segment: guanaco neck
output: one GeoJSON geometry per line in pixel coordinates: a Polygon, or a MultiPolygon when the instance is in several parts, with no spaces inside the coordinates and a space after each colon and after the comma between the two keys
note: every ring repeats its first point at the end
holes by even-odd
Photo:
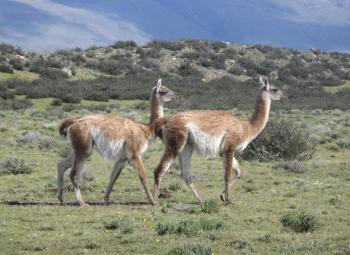
{"type": "Polygon", "coordinates": [[[154,92],[153,92],[151,96],[151,114],[150,121],[149,125],[151,130],[152,136],[155,136],[155,129],[156,123],[159,119],[163,117],[163,105],[160,103],[159,102],[154,92]]]}
{"type": "Polygon", "coordinates": [[[255,138],[265,127],[269,117],[269,115],[271,100],[267,94],[266,92],[261,92],[258,97],[256,102],[255,111],[252,116],[249,122],[251,132],[250,136],[252,137],[250,138],[255,138]]]}

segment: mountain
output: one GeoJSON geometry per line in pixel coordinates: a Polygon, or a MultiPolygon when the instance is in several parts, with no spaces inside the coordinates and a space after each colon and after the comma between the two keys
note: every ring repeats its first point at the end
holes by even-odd
{"type": "Polygon", "coordinates": [[[288,0],[284,1],[270,0],[263,1],[255,0],[236,1],[224,0],[119,0],[112,1],[106,0],[95,1],[87,0],[70,1],[66,0],[52,1],[48,0],[2,0],[2,7],[0,11],[0,41],[18,45],[26,49],[44,51],[52,51],[60,48],[80,46],[85,47],[93,45],[106,45],[118,40],[135,40],[139,45],[154,39],[170,40],[188,38],[228,41],[252,44],[265,44],[302,49],[317,48],[328,51],[350,52],[350,2],[346,0],[325,0],[321,1],[311,0],[288,0]]]}

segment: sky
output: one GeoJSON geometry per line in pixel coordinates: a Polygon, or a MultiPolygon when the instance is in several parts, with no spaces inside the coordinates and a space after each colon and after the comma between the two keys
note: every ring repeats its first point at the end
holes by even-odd
{"type": "Polygon", "coordinates": [[[43,52],[47,51],[51,52],[63,48],[81,47],[85,48],[94,45],[101,46],[108,45],[119,40],[132,40],[141,45],[153,39],[166,40],[173,40],[186,38],[216,40],[252,44],[264,44],[301,49],[319,48],[326,51],[333,51],[350,52],[350,0],[199,0],[101,0],[97,1],[87,0],[0,0],[0,42],[10,43],[21,47],[25,49],[43,52]]]}

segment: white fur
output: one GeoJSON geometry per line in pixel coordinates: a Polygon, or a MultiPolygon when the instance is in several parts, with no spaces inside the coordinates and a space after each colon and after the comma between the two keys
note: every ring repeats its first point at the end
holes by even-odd
{"type": "Polygon", "coordinates": [[[118,160],[122,158],[126,157],[126,145],[125,140],[114,140],[107,137],[106,137],[100,129],[96,127],[90,127],[90,134],[98,150],[104,158],[112,160],[118,160]]]}
{"type": "Polygon", "coordinates": [[[193,123],[189,123],[188,125],[187,123],[188,133],[188,139],[192,144],[193,142],[194,147],[197,152],[198,153],[206,157],[212,157],[220,153],[222,150],[224,134],[221,134],[217,136],[213,136],[209,135],[204,132],[194,124],[193,123]]]}
{"type": "Polygon", "coordinates": [[[241,152],[247,147],[251,140],[249,139],[247,139],[247,140],[240,144],[236,149],[237,152],[241,152]]]}
{"type": "Polygon", "coordinates": [[[144,144],[140,151],[140,154],[143,154],[148,148],[148,146],[149,144],[147,140],[145,144],[144,142],[144,144]]]}

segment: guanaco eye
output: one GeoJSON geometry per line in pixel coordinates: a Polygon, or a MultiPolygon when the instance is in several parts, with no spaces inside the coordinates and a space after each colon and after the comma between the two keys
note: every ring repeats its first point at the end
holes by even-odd
{"type": "Polygon", "coordinates": [[[273,92],[277,92],[279,90],[277,89],[271,89],[273,92]]]}
{"type": "Polygon", "coordinates": [[[160,95],[164,95],[167,94],[167,91],[160,91],[159,93],[160,95]]]}

